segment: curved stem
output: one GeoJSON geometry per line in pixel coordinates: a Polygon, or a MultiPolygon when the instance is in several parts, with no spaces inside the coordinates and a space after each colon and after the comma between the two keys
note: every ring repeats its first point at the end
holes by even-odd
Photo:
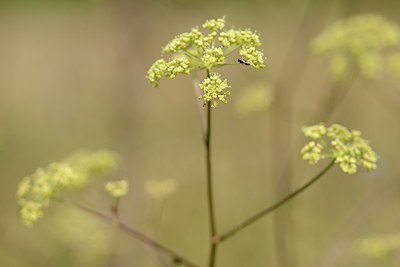
{"type": "Polygon", "coordinates": [[[137,240],[138,240],[155,250],[168,256],[176,262],[179,262],[183,264],[188,267],[200,267],[189,260],[178,254],[154,240],[146,236],[140,232],[136,229],[127,225],[115,217],[111,217],[91,208],[76,202],[70,202],[73,206],[78,208],[95,216],[105,221],[112,223],[116,227],[122,231],[126,233],[137,240]]]}
{"type": "MultiPolygon", "coordinates": [[[[209,260],[208,267],[214,267],[217,250],[217,244],[213,241],[216,234],[216,225],[214,205],[213,191],[212,182],[212,175],[211,152],[211,105],[210,101],[207,105],[207,123],[206,132],[204,140],[206,151],[207,178],[207,188],[208,210],[209,214],[210,234],[211,248],[210,246],[209,260]]],[[[210,72],[211,71],[207,70],[207,77],[210,77],[210,72]]]]}
{"type": "Polygon", "coordinates": [[[237,233],[246,228],[260,219],[274,211],[301,193],[317,181],[327,172],[331,169],[335,162],[333,161],[328,165],[308,182],[299,188],[283,198],[272,205],[259,212],[237,225],[237,226],[215,238],[215,242],[219,243],[228,239],[233,236],[237,233]]]}

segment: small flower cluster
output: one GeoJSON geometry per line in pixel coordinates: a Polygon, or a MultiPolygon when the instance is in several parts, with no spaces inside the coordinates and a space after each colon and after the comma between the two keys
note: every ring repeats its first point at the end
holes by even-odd
{"type": "Polygon", "coordinates": [[[261,43],[259,39],[259,35],[255,33],[250,30],[236,30],[232,29],[225,32],[221,32],[219,37],[218,39],[224,47],[228,47],[236,45],[237,46],[256,46],[256,47],[261,45],[261,43]]]}
{"type": "Polygon", "coordinates": [[[254,46],[244,46],[240,51],[240,53],[245,60],[247,61],[257,69],[266,67],[265,66],[264,63],[264,56],[263,52],[256,50],[254,46]]]}
{"type": "Polygon", "coordinates": [[[49,204],[51,200],[60,200],[66,192],[84,187],[94,177],[103,175],[115,169],[118,157],[113,153],[106,151],[91,152],[87,151],[82,151],[73,155],[64,161],[51,164],[45,168],[39,168],[33,175],[25,177],[19,184],[17,194],[20,217],[24,224],[31,226],[36,221],[43,216],[43,211],[49,204]]]}
{"type": "Polygon", "coordinates": [[[204,95],[199,97],[203,100],[203,105],[205,106],[209,103],[211,103],[211,107],[217,107],[218,104],[217,99],[224,103],[227,103],[226,96],[230,95],[230,91],[226,91],[225,89],[230,87],[227,83],[227,79],[223,80],[221,80],[221,78],[219,74],[215,73],[211,73],[208,78],[207,78],[200,84],[200,88],[204,91],[204,95]]]}
{"type": "Polygon", "coordinates": [[[217,47],[219,48],[211,49],[213,48],[206,49],[202,57],[202,61],[204,62],[204,66],[208,69],[212,68],[214,66],[219,64],[223,64],[225,62],[225,58],[224,53],[221,47],[217,47]]]}
{"type": "Polygon", "coordinates": [[[304,135],[312,140],[301,149],[302,158],[312,165],[316,164],[320,159],[330,158],[334,159],[334,162],[339,165],[343,172],[350,174],[357,172],[357,166],[362,166],[368,171],[376,169],[376,165],[377,157],[375,153],[366,141],[361,137],[361,133],[358,131],[350,131],[346,128],[337,124],[327,127],[322,124],[312,126],[303,128],[304,135]]]}
{"type": "Polygon", "coordinates": [[[378,15],[369,14],[354,16],[350,18],[341,20],[335,23],[313,40],[312,49],[315,54],[327,56],[330,58],[330,69],[331,75],[334,80],[341,80],[350,75],[352,69],[369,78],[375,78],[385,67],[388,60],[392,57],[390,52],[386,57],[384,53],[387,50],[400,48],[400,29],[394,24],[388,21],[383,17],[378,15]]]}
{"type": "Polygon", "coordinates": [[[105,188],[108,193],[113,197],[115,198],[119,198],[126,195],[127,194],[129,190],[128,186],[128,182],[125,180],[122,180],[118,181],[111,181],[106,183],[105,188]]]}
{"type": "MultiPolygon", "coordinates": [[[[196,27],[189,32],[183,33],[177,36],[163,48],[163,53],[173,53],[173,58],[168,60],[161,59],[157,60],[149,69],[146,77],[154,87],[158,87],[160,81],[163,77],[174,78],[179,74],[188,74],[193,71],[204,70],[210,72],[212,68],[227,65],[240,64],[236,60],[233,62],[226,62],[226,57],[234,51],[238,49],[244,60],[257,69],[265,67],[263,51],[258,50],[255,48],[261,45],[258,34],[250,30],[241,30],[231,29],[226,31],[222,31],[225,26],[225,17],[206,21],[201,27],[209,31],[206,35],[196,27]]],[[[206,105],[212,102],[212,106],[216,107],[216,101],[226,102],[225,96],[229,94],[214,94],[221,88],[213,88],[209,82],[204,81],[203,84],[208,82],[208,86],[201,86],[205,94],[201,97],[206,105]]],[[[207,77],[208,81],[214,77],[207,77]]],[[[215,87],[222,85],[215,83],[215,87]]],[[[225,85],[225,88],[229,86],[225,85]]]]}

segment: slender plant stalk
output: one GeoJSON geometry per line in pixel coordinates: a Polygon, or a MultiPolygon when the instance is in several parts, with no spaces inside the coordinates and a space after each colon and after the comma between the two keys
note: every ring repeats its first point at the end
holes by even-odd
{"type": "MultiPolygon", "coordinates": [[[[214,205],[212,173],[211,152],[211,122],[212,112],[211,103],[209,102],[207,106],[207,124],[205,137],[204,141],[206,150],[206,155],[207,177],[207,191],[208,207],[210,230],[210,247],[209,260],[208,267],[214,267],[216,258],[217,248],[217,243],[214,242],[214,238],[217,234],[216,229],[216,223],[214,205]]],[[[207,70],[207,77],[210,77],[210,72],[211,71],[207,70]]]]}
{"type": "Polygon", "coordinates": [[[193,84],[196,98],[196,102],[198,109],[199,113],[199,117],[202,131],[203,138],[204,140],[206,139],[207,131],[207,125],[206,118],[203,105],[201,101],[198,101],[200,96],[202,95],[201,89],[200,89],[199,85],[200,81],[199,80],[195,74],[193,74],[193,84]]]}
{"type": "Polygon", "coordinates": [[[333,167],[335,161],[333,161],[328,165],[308,182],[299,188],[267,208],[257,213],[236,226],[230,230],[222,234],[215,239],[218,244],[228,239],[236,234],[272,212],[276,210],[287,202],[291,200],[298,195],[304,191],[321,178],[326,173],[333,167]]]}
{"type": "MultiPolygon", "coordinates": [[[[305,3],[304,12],[297,29],[290,43],[286,54],[283,59],[283,65],[274,83],[275,95],[275,104],[272,108],[271,132],[273,143],[271,144],[274,162],[271,167],[272,174],[279,179],[273,185],[273,191],[276,198],[280,197],[289,193],[292,185],[293,170],[292,161],[286,156],[292,154],[282,155],[276,152],[283,151],[290,151],[292,144],[291,135],[294,116],[293,104],[295,101],[293,97],[298,89],[305,72],[307,64],[310,58],[309,49],[309,41],[316,33],[321,25],[315,24],[316,18],[325,18],[327,13],[331,11],[334,1],[331,1],[323,4],[318,0],[310,0],[305,3]],[[284,123],[277,121],[276,118],[283,119],[284,123]],[[284,167],[281,163],[290,162],[284,167]],[[282,106],[286,106],[285,107],[282,113],[282,106]]],[[[274,230],[273,232],[276,251],[277,267],[295,267],[297,264],[295,246],[296,242],[292,242],[296,239],[295,229],[290,218],[294,215],[288,210],[283,213],[275,214],[273,221],[274,230]]]]}
{"type": "Polygon", "coordinates": [[[119,217],[119,202],[120,198],[116,198],[114,202],[111,207],[111,210],[116,219],[120,218],[119,217]]]}
{"type": "Polygon", "coordinates": [[[113,224],[117,228],[126,233],[135,239],[138,240],[153,249],[168,256],[176,262],[179,262],[183,264],[188,267],[199,267],[199,266],[168,248],[162,245],[156,241],[146,236],[136,229],[123,223],[119,218],[109,216],[91,208],[76,202],[70,202],[73,206],[78,208],[95,216],[103,220],[113,224]]]}

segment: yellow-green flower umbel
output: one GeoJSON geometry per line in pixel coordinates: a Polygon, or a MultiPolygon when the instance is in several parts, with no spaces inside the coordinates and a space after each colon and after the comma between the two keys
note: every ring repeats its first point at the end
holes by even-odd
{"type": "MultiPolygon", "coordinates": [[[[158,59],[149,69],[146,77],[154,87],[158,87],[160,82],[163,77],[174,78],[179,74],[188,74],[194,71],[206,70],[210,74],[213,68],[220,67],[227,65],[238,65],[244,61],[246,65],[250,65],[257,69],[265,67],[263,51],[256,48],[262,45],[258,34],[248,29],[244,30],[230,29],[224,32],[225,24],[225,17],[221,18],[208,20],[202,25],[206,32],[201,32],[198,27],[194,27],[191,31],[180,34],[168,43],[163,49],[163,58],[158,59]],[[231,61],[226,58],[238,49],[241,59],[237,57],[231,61]],[[164,59],[167,53],[171,55],[168,60],[164,59]]],[[[217,73],[212,73],[200,84],[200,88],[204,91],[201,97],[205,106],[209,104],[213,107],[217,106],[217,100],[227,104],[226,96],[230,93],[223,90],[229,87],[225,78],[223,81],[217,73]]]]}
{"type": "Polygon", "coordinates": [[[117,164],[118,158],[116,154],[106,151],[99,151],[95,152],[85,151],[81,151],[74,154],[62,162],[58,162],[52,163],[46,167],[37,169],[33,175],[25,177],[18,185],[17,196],[20,216],[22,221],[25,225],[30,226],[44,215],[44,209],[47,208],[51,201],[55,200],[59,201],[64,197],[66,193],[72,190],[80,189],[87,185],[92,178],[104,175],[115,169],[117,164]]]}
{"type": "Polygon", "coordinates": [[[320,160],[327,158],[333,159],[335,163],[339,165],[343,172],[350,174],[356,173],[358,166],[362,166],[368,171],[376,169],[377,156],[368,143],[361,137],[361,133],[358,131],[350,131],[346,128],[337,124],[327,127],[322,124],[312,126],[303,128],[304,135],[310,139],[311,139],[301,150],[302,157],[310,164],[314,165],[320,160]]]}
{"type": "Polygon", "coordinates": [[[329,27],[321,34],[314,39],[312,43],[312,49],[315,54],[328,57],[330,60],[330,73],[333,80],[341,80],[356,72],[368,78],[376,78],[385,68],[389,68],[388,61],[392,62],[392,53],[400,48],[400,30],[398,26],[388,21],[383,17],[379,15],[369,14],[363,14],[340,20],[329,27]]]}

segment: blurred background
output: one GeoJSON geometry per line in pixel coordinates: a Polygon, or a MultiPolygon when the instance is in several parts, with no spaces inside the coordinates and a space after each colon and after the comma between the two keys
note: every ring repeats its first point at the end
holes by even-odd
{"type": "MultiPolygon", "coordinates": [[[[107,149],[118,152],[123,160],[116,178],[127,178],[130,182],[130,194],[121,203],[121,213],[124,221],[202,266],[206,265],[208,249],[208,228],[204,152],[196,100],[190,75],[162,81],[158,89],[152,88],[145,78],[147,70],[160,55],[161,48],[174,36],[208,20],[226,15],[227,25],[254,29],[260,34],[267,60],[267,69],[256,70],[242,66],[228,67],[220,71],[232,87],[229,103],[214,110],[213,127],[213,153],[218,232],[224,231],[273,202],[281,196],[300,185],[325,166],[326,161],[312,167],[302,160],[299,151],[305,140],[301,138],[301,127],[323,121],[340,123],[351,129],[360,130],[379,156],[378,169],[370,174],[362,170],[353,176],[345,175],[337,167],[321,181],[277,213],[261,220],[220,246],[217,266],[325,267],[332,266],[397,266],[400,259],[400,175],[398,142],[400,131],[400,109],[399,84],[386,77],[373,82],[360,78],[352,84],[351,89],[327,118],[319,117],[322,100],[329,90],[327,62],[310,54],[310,41],[328,25],[338,19],[361,13],[377,13],[400,25],[400,1],[302,0],[232,1],[150,0],[146,1],[110,0],[2,0],[0,7],[0,266],[20,267],[31,266],[121,266],[172,266],[165,258],[96,218],[60,204],[49,207],[45,217],[29,230],[18,220],[15,194],[18,182],[38,168],[64,158],[80,148],[107,149]],[[248,98],[258,104],[245,105],[248,98]]],[[[93,207],[108,212],[110,200],[103,191],[88,190],[80,196],[93,207]]]]}

